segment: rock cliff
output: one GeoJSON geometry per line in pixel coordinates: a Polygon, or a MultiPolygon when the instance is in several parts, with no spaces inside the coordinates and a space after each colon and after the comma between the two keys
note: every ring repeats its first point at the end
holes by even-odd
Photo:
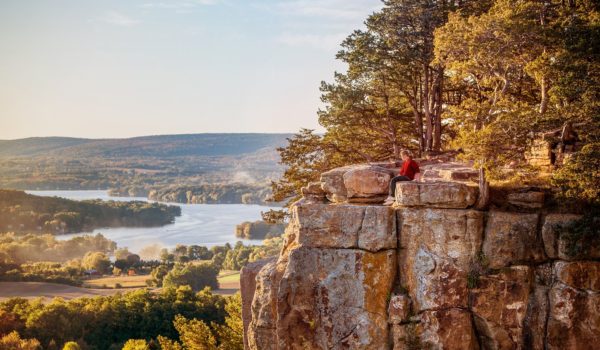
{"type": "Polygon", "coordinates": [[[572,214],[550,213],[543,208],[543,192],[521,192],[508,195],[512,211],[480,211],[472,209],[479,191],[468,182],[469,176],[444,174],[446,181],[398,182],[394,207],[379,204],[387,193],[387,184],[394,170],[376,165],[361,165],[335,169],[322,175],[321,183],[314,183],[302,190],[304,198],[291,207],[292,217],[286,231],[284,246],[277,259],[255,263],[242,271],[242,294],[246,349],[253,349],[565,349],[592,349],[600,344],[600,251],[598,242],[591,242],[583,252],[573,257],[568,248],[570,237],[563,232],[564,226],[580,217],[572,214]]]}

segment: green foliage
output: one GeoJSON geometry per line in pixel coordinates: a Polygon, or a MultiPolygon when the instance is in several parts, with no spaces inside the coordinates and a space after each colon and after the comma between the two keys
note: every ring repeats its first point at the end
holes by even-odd
{"type": "Polygon", "coordinates": [[[195,294],[190,287],[181,287],[177,289],[168,288],[159,294],[141,290],[112,296],[103,296],[92,298],[83,298],[67,301],[56,299],[46,305],[38,301],[30,301],[14,298],[0,304],[0,316],[5,320],[9,314],[14,320],[13,325],[23,337],[38,339],[45,349],[53,341],[59,348],[72,339],[84,341],[90,349],[108,349],[112,346],[122,344],[131,339],[153,339],[160,335],[172,339],[177,339],[178,333],[173,324],[176,315],[181,315],[186,318],[201,320],[207,323],[223,324],[225,315],[225,299],[206,290],[195,294]]]}
{"type": "Polygon", "coordinates": [[[564,199],[571,200],[581,200],[600,207],[600,142],[595,142],[586,145],[561,167],[557,172],[553,174],[552,184],[561,190],[559,196],[564,199]]]}
{"type": "Polygon", "coordinates": [[[43,197],[31,195],[21,191],[0,190],[0,230],[8,231],[23,232],[65,233],[86,231],[101,227],[130,226],[141,226],[145,227],[165,225],[173,222],[175,217],[181,215],[181,208],[157,203],[151,203],[136,201],[128,202],[95,200],[77,201],[54,197],[43,197]]]}
{"type": "Polygon", "coordinates": [[[18,332],[14,331],[0,338],[0,349],[11,350],[40,350],[40,343],[35,339],[22,339],[18,332]]]}
{"type": "Polygon", "coordinates": [[[217,277],[219,270],[211,263],[201,262],[199,263],[178,263],[163,277],[163,287],[167,288],[172,287],[176,288],[177,287],[187,285],[191,287],[193,291],[198,291],[208,287],[212,289],[218,289],[218,284],[217,277]]]}
{"type": "Polygon", "coordinates": [[[206,323],[200,320],[194,319],[189,320],[180,315],[176,315],[174,322],[174,325],[178,332],[179,336],[184,348],[187,350],[217,350],[216,339],[212,333],[211,330],[206,323]]]}
{"type": "Polygon", "coordinates": [[[111,263],[108,257],[104,253],[100,252],[89,252],[82,258],[82,267],[85,269],[98,271],[98,273],[102,274],[106,274],[110,272],[111,263]]]}
{"type": "Polygon", "coordinates": [[[129,339],[124,345],[122,349],[123,350],[150,350],[150,348],[148,345],[147,341],[143,339],[129,339]]]}
{"type": "Polygon", "coordinates": [[[65,343],[62,349],[63,350],[81,350],[81,348],[78,343],[73,341],[68,341],[70,342],[65,343]]]}
{"type": "Polygon", "coordinates": [[[107,254],[112,253],[116,247],[116,243],[105,238],[102,234],[77,236],[67,240],[57,240],[55,236],[47,234],[43,235],[29,234],[23,235],[19,235],[12,233],[0,234],[0,254],[5,263],[14,263],[19,264],[27,262],[49,261],[58,262],[64,262],[75,259],[81,259],[87,252],[101,252],[107,254]]]}

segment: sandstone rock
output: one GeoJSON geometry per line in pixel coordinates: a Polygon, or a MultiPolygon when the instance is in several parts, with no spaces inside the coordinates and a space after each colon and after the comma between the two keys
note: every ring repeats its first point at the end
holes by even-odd
{"type": "Polygon", "coordinates": [[[384,168],[372,166],[361,166],[351,169],[343,174],[343,180],[346,190],[346,195],[350,202],[357,201],[379,202],[383,200],[388,196],[391,174],[389,170],[384,168]]]}
{"type": "Polygon", "coordinates": [[[548,293],[550,288],[547,286],[536,284],[533,291],[530,295],[527,312],[524,323],[524,336],[523,343],[525,349],[538,350],[545,350],[545,344],[546,322],[548,315],[548,293]]]}
{"type": "Polygon", "coordinates": [[[479,171],[471,168],[458,168],[456,169],[443,169],[439,170],[439,175],[443,180],[450,181],[456,181],[465,182],[469,181],[473,182],[477,182],[479,177],[479,171]]]}
{"type": "Polygon", "coordinates": [[[516,206],[526,208],[541,208],[544,204],[544,200],[545,196],[543,192],[535,191],[527,191],[529,192],[513,193],[509,193],[507,197],[509,203],[516,206]]]}
{"type": "Polygon", "coordinates": [[[435,311],[426,311],[421,314],[421,321],[418,326],[421,349],[441,349],[472,350],[479,349],[479,345],[474,330],[470,313],[462,309],[446,309],[435,311]]]}
{"type": "Polygon", "coordinates": [[[395,294],[391,296],[388,309],[388,318],[389,322],[393,324],[398,324],[407,321],[410,313],[410,309],[411,305],[410,299],[407,295],[403,294],[395,294]]]}
{"type": "Polygon", "coordinates": [[[417,324],[415,323],[411,323],[407,324],[392,324],[391,328],[392,336],[392,350],[407,350],[420,349],[420,340],[416,332],[417,324]]]}
{"type": "Polygon", "coordinates": [[[564,227],[581,218],[581,215],[565,214],[550,214],[546,216],[542,229],[542,235],[547,257],[564,260],[596,259],[600,259],[600,236],[596,239],[585,242],[581,242],[576,240],[571,241],[564,227]],[[573,252],[568,245],[574,245],[578,248],[573,252]]]}
{"type": "Polygon", "coordinates": [[[303,197],[309,201],[318,203],[320,202],[324,202],[326,198],[326,193],[322,188],[322,184],[319,182],[311,182],[306,186],[301,188],[301,192],[303,197]]]}
{"type": "Polygon", "coordinates": [[[482,344],[485,349],[524,349],[524,322],[527,311],[533,277],[533,270],[527,266],[515,266],[503,269],[499,274],[484,276],[479,277],[478,288],[471,290],[470,296],[471,302],[471,309],[474,315],[475,323],[482,344]]]}
{"type": "Polygon", "coordinates": [[[452,208],[466,208],[472,206],[477,199],[478,190],[477,187],[469,186],[465,184],[456,182],[426,182],[406,181],[396,183],[396,201],[398,205],[408,207],[452,208]]]}
{"type": "Polygon", "coordinates": [[[324,204],[300,204],[292,207],[292,217],[290,226],[297,243],[304,246],[311,247],[344,248],[359,248],[374,251],[385,249],[396,248],[397,244],[396,227],[394,211],[391,207],[383,206],[364,206],[345,204],[328,205],[324,204]]]}
{"type": "Polygon", "coordinates": [[[415,311],[419,312],[423,310],[458,307],[466,307],[468,303],[467,277],[470,266],[481,246],[483,226],[483,213],[472,210],[438,209],[422,209],[406,208],[398,211],[400,243],[399,260],[401,285],[406,287],[412,300],[415,311]]]}
{"type": "Polygon", "coordinates": [[[387,349],[388,344],[387,309],[387,299],[391,291],[395,273],[395,252],[391,250],[374,253],[350,249],[321,249],[302,247],[290,251],[289,260],[279,285],[277,300],[277,336],[279,349],[387,349]]]}
{"type": "Polygon", "coordinates": [[[247,348],[249,347],[247,336],[248,332],[248,328],[252,319],[252,311],[251,307],[256,288],[256,277],[261,269],[268,263],[274,263],[276,259],[275,257],[272,258],[264,259],[249,263],[240,270],[240,285],[242,304],[242,315],[244,334],[244,347],[247,348]]]}
{"type": "Polygon", "coordinates": [[[483,245],[483,252],[488,259],[490,268],[500,268],[513,264],[542,262],[546,259],[542,246],[541,241],[537,236],[537,230],[538,214],[526,214],[492,211],[489,215],[485,231],[485,237],[483,245]]]}
{"type": "Polygon", "coordinates": [[[326,194],[327,199],[333,202],[345,202],[347,199],[347,195],[346,190],[343,179],[343,174],[351,168],[349,167],[339,167],[341,168],[336,168],[321,174],[320,180],[322,189],[326,194]]]}
{"type": "Polygon", "coordinates": [[[364,249],[375,252],[384,249],[397,248],[397,242],[396,215],[393,208],[386,206],[365,206],[364,216],[358,235],[358,248],[364,249]]]}
{"type": "Polygon", "coordinates": [[[600,342],[600,293],[576,289],[562,283],[556,283],[549,293],[549,316],[547,326],[546,348],[550,350],[567,349],[597,349],[600,342]]]}
{"type": "Polygon", "coordinates": [[[369,164],[359,164],[337,168],[321,174],[321,187],[330,201],[339,203],[344,202],[374,203],[383,201],[388,194],[389,187],[389,182],[394,173],[393,169],[383,167],[369,164]]]}
{"type": "Polygon", "coordinates": [[[278,282],[277,269],[277,265],[276,261],[271,261],[261,268],[256,278],[256,288],[251,309],[252,315],[252,319],[248,328],[247,338],[249,349],[276,350],[276,326],[277,314],[276,314],[278,282]]]}
{"type": "Polygon", "coordinates": [[[595,292],[600,292],[600,262],[594,261],[583,261],[571,262],[557,261],[554,265],[554,272],[557,280],[571,287],[578,289],[583,289],[595,292]]]}

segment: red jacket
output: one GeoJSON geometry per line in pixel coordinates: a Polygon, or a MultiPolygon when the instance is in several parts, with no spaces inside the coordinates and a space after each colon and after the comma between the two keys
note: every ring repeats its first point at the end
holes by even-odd
{"type": "Polygon", "coordinates": [[[411,159],[408,159],[410,160],[404,162],[400,171],[400,175],[408,177],[410,180],[414,180],[415,174],[420,172],[420,171],[418,163],[411,159]]]}

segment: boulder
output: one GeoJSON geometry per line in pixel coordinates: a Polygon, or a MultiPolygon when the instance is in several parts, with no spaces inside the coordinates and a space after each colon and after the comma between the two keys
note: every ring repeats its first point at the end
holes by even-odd
{"type": "Polygon", "coordinates": [[[321,187],[326,194],[327,199],[333,202],[345,202],[347,199],[346,189],[344,184],[343,177],[344,173],[351,168],[347,166],[333,169],[329,171],[322,173],[320,179],[321,187]]]}
{"type": "Polygon", "coordinates": [[[509,193],[507,197],[508,203],[518,207],[527,208],[543,208],[545,196],[544,192],[534,191],[529,191],[527,192],[523,192],[509,193]]]}
{"type": "Polygon", "coordinates": [[[582,242],[569,237],[566,227],[573,222],[581,218],[581,215],[567,214],[548,214],[545,219],[542,228],[542,236],[546,253],[549,258],[565,260],[596,259],[600,259],[600,236],[593,240],[582,242]],[[570,245],[574,245],[575,249],[570,249],[570,245]]]}
{"type": "Polygon", "coordinates": [[[471,309],[473,313],[476,327],[484,349],[525,349],[524,341],[524,321],[527,313],[533,277],[533,270],[528,266],[514,266],[509,268],[502,269],[499,273],[480,277],[477,288],[471,290],[470,295],[471,309]]]}
{"type": "Polygon", "coordinates": [[[320,179],[321,183],[321,187],[330,201],[338,203],[345,202],[370,203],[375,203],[383,201],[388,196],[390,178],[394,175],[393,169],[371,164],[359,164],[332,169],[322,174],[320,179]]]}
{"type": "Polygon", "coordinates": [[[270,263],[274,263],[276,259],[274,256],[273,258],[263,259],[249,263],[240,270],[240,290],[242,302],[242,317],[244,333],[244,347],[248,348],[249,344],[247,339],[248,329],[252,319],[252,303],[256,288],[256,277],[261,269],[266,265],[270,263]]]}
{"type": "Polygon", "coordinates": [[[542,246],[541,239],[539,239],[537,234],[538,214],[526,214],[506,212],[490,211],[486,225],[483,247],[483,252],[489,261],[489,268],[500,268],[514,264],[543,262],[546,258],[542,246]]]}
{"type": "Polygon", "coordinates": [[[288,263],[280,282],[277,298],[277,336],[279,349],[387,349],[388,345],[387,307],[396,271],[396,255],[394,249],[375,253],[352,249],[324,249],[300,247],[290,251],[288,263]]]}
{"type": "Polygon", "coordinates": [[[398,210],[399,234],[399,248],[400,284],[406,287],[411,298],[415,312],[431,309],[466,307],[468,303],[467,277],[471,264],[474,260],[481,246],[483,226],[483,213],[473,210],[405,208],[398,210]]]}
{"type": "Polygon", "coordinates": [[[345,204],[308,204],[295,205],[292,209],[291,233],[299,245],[310,247],[337,248],[359,248],[371,251],[396,248],[397,244],[396,225],[394,210],[387,206],[368,206],[345,204]]]}
{"type": "Polygon", "coordinates": [[[477,182],[479,178],[479,171],[475,169],[463,167],[464,168],[446,169],[440,169],[438,174],[440,178],[446,181],[473,182],[477,182]]]}
{"type": "Polygon", "coordinates": [[[547,324],[546,343],[546,349],[552,350],[575,349],[597,349],[600,342],[600,293],[577,289],[560,282],[554,285],[549,293],[549,316],[547,324]]]}
{"type": "Polygon", "coordinates": [[[450,208],[467,208],[471,206],[476,202],[479,188],[456,182],[427,182],[405,181],[396,183],[396,203],[401,206],[408,207],[450,208]]]}
{"type": "Polygon", "coordinates": [[[351,169],[343,174],[343,180],[346,190],[346,196],[350,202],[365,202],[369,203],[382,201],[388,196],[389,190],[389,184],[392,176],[390,171],[384,168],[372,166],[361,166],[351,169]]]}

